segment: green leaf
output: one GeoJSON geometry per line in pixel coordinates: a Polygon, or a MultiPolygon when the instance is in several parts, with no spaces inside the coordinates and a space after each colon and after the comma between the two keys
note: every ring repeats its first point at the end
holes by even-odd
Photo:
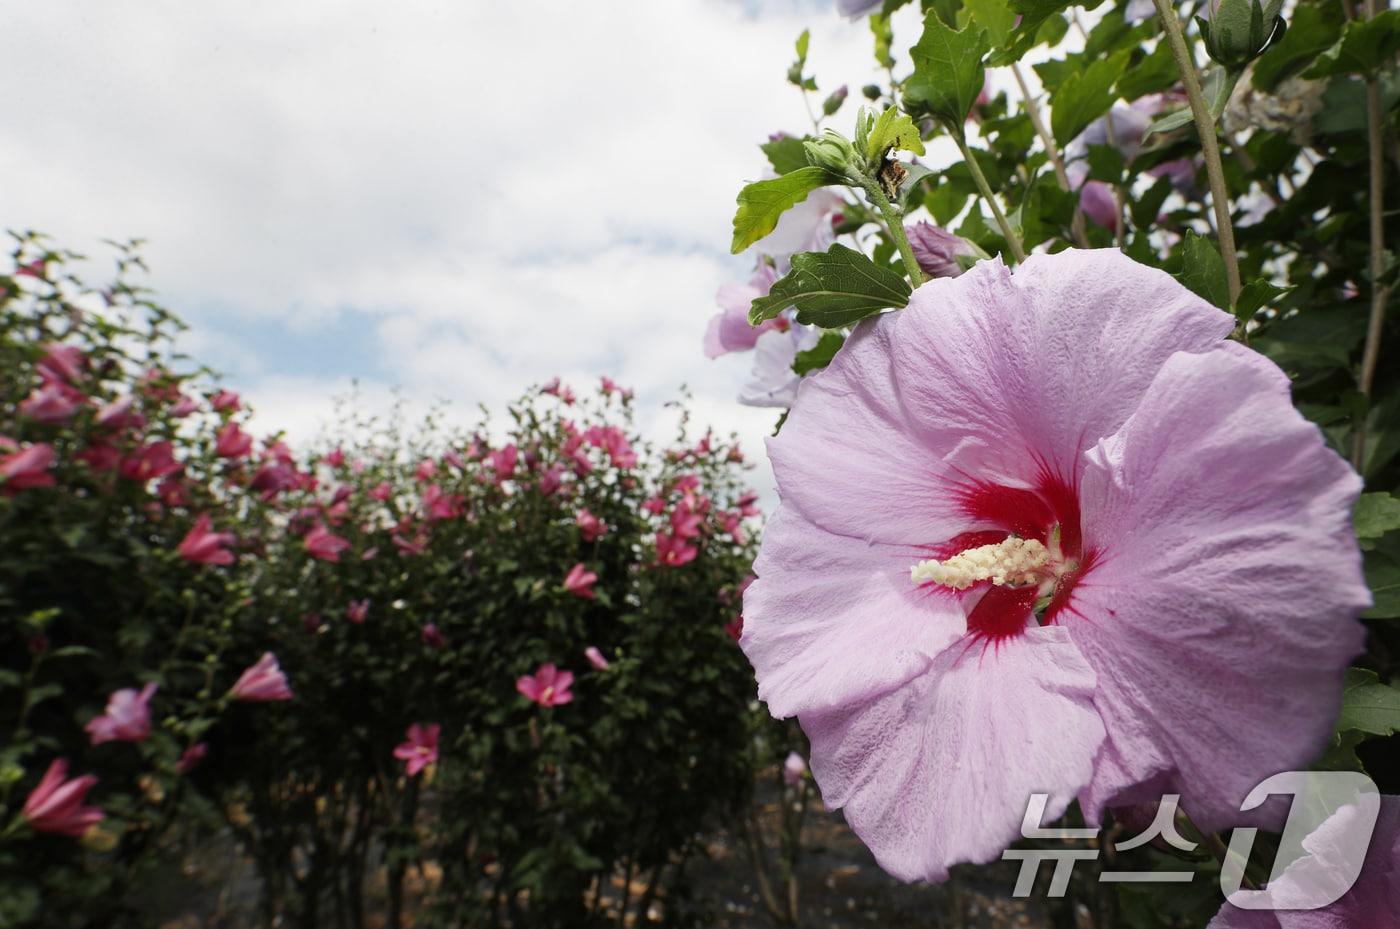
{"type": "Polygon", "coordinates": [[[1126,101],[1132,101],[1146,95],[1170,89],[1179,81],[1180,77],[1168,41],[1161,40],[1154,51],[1126,69],[1116,88],[1118,95],[1126,101]]]}
{"type": "Polygon", "coordinates": [[[1181,283],[1196,294],[1219,308],[1228,310],[1230,303],[1228,285],[1224,262],[1214,242],[1206,237],[1187,230],[1182,253],[1182,268],[1177,276],[1181,283]]]}
{"type": "Polygon", "coordinates": [[[1051,131],[1057,143],[1063,147],[1094,120],[1108,111],[1115,98],[1112,88],[1126,68],[1129,53],[1125,51],[1108,58],[1095,61],[1082,71],[1077,71],[1066,78],[1055,93],[1051,115],[1051,131]]]}
{"type": "Polygon", "coordinates": [[[1345,678],[1342,708],[1336,727],[1337,732],[1354,730],[1376,735],[1389,735],[1400,729],[1400,692],[1378,680],[1377,675],[1370,670],[1348,667],[1345,678]]]}
{"type": "Polygon", "coordinates": [[[869,22],[875,45],[874,55],[877,62],[882,68],[891,69],[894,65],[894,59],[891,53],[891,45],[893,41],[893,32],[888,14],[880,13],[871,16],[869,22]]]}
{"type": "Polygon", "coordinates": [[[925,153],[925,148],[920,136],[919,130],[910,117],[899,113],[897,109],[891,107],[883,112],[876,121],[867,138],[865,155],[868,164],[874,164],[884,157],[888,149],[908,151],[921,155],[925,153]]]}
{"type": "Polygon", "coordinates": [[[844,336],[836,332],[824,332],[815,347],[797,353],[792,366],[793,371],[800,376],[804,376],[811,371],[825,368],[845,341],[844,336]]]}
{"type": "Polygon", "coordinates": [[[777,178],[751,183],[743,188],[737,198],[738,207],[733,222],[732,253],[737,254],[771,232],[784,212],[804,200],[812,191],[839,181],[835,176],[821,168],[810,166],[792,171],[777,178]]]}
{"type": "Polygon", "coordinates": [[[1070,0],[1008,0],[1008,7],[1012,12],[1021,16],[1020,22],[1012,32],[1010,44],[1004,46],[995,56],[992,63],[999,66],[1017,61],[1043,38],[1039,33],[1042,26],[1046,21],[1074,5],[1070,0]]]}
{"type": "Polygon", "coordinates": [[[808,52],[810,40],[810,31],[805,28],[796,41],[795,48],[799,63],[805,64],[808,52]]]}
{"type": "Polygon", "coordinates": [[[1234,307],[1234,314],[1241,325],[1250,321],[1259,310],[1275,300],[1280,296],[1288,292],[1287,288],[1277,286],[1266,280],[1258,279],[1244,285],[1234,307]]]}
{"type": "Polygon", "coordinates": [[[1365,555],[1364,568],[1366,580],[1374,599],[1373,606],[1362,614],[1363,618],[1380,619],[1389,619],[1400,617],[1400,565],[1379,551],[1367,551],[1365,555]]]}
{"type": "Polygon", "coordinates": [[[785,136],[759,145],[777,174],[782,175],[808,166],[803,145],[805,138],[785,136]]]}
{"type": "Polygon", "coordinates": [[[994,47],[1000,47],[1005,45],[1016,23],[1017,14],[1011,9],[1006,0],[964,0],[963,6],[970,12],[972,20],[985,28],[994,47]]]}
{"type": "Polygon", "coordinates": [[[931,10],[924,18],[924,30],[917,44],[909,50],[915,69],[905,83],[905,100],[923,104],[937,117],[952,126],[961,129],[977,97],[983,89],[985,77],[983,60],[990,48],[984,29],[973,23],[960,31],[950,28],[931,10]]]}
{"type": "Polygon", "coordinates": [[[798,322],[832,328],[847,325],[887,308],[901,308],[906,305],[912,291],[908,282],[899,274],[877,265],[862,253],[835,243],[826,253],[808,252],[793,256],[789,273],[774,283],[768,295],[754,300],[749,313],[750,323],[756,325],[777,315],[789,306],[796,306],[798,322]]]}
{"type": "Polygon", "coordinates": [[[1353,521],[1357,537],[1362,539],[1379,538],[1387,532],[1400,527],[1400,500],[1388,493],[1379,492],[1361,494],[1355,507],[1353,521]]]}
{"type": "Polygon", "coordinates": [[[1335,44],[1340,36],[1344,17],[1340,4],[1334,2],[1323,4],[1299,4],[1294,10],[1289,28],[1279,40],[1254,62],[1252,84],[1261,91],[1270,91],[1281,81],[1303,69],[1317,56],[1335,44]]]}
{"type": "Polygon", "coordinates": [[[1368,20],[1352,20],[1343,27],[1341,39],[1319,57],[1303,75],[1307,78],[1317,78],[1349,73],[1369,75],[1382,68],[1400,49],[1400,10],[1387,10],[1368,20]]]}
{"type": "MultiPolygon", "coordinates": [[[[1230,71],[1218,65],[1208,71],[1202,87],[1202,93],[1209,113],[1215,123],[1219,121],[1242,72],[1238,71],[1230,71]]],[[[1168,132],[1189,124],[1194,120],[1189,106],[1162,117],[1150,125],[1144,134],[1144,140],[1154,134],[1168,132]]]]}

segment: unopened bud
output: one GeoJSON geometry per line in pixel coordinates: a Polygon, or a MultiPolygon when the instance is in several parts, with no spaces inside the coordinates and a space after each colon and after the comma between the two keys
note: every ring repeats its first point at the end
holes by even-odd
{"type": "Polygon", "coordinates": [[[1238,71],[1264,51],[1282,32],[1283,21],[1280,15],[1283,0],[1226,0],[1210,0],[1197,20],[1209,57],[1233,71],[1238,71]]]}

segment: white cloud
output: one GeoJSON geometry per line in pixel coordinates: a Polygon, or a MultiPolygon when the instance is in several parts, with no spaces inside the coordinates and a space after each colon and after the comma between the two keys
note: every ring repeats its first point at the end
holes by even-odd
{"type": "Polygon", "coordinates": [[[799,94],[782,80],[797,32],[812,27],[811,64],[828,87],[850,83],[849,119],[861,84],[875,79],[867,27],[838,18],[829,4],[763,3],[755,16],[734,0],[650,0],[479,2],[332,0],[126,4],[56,0],[9,9],[0,49],[7,86],[7,127],[0,135],[0,221],[51,231],[62,243],[90,249],[99,237],[146,236],[154,286],[196,326],[188,347],[228,373],[260,407],[265,424],[310,432],[355,375],[402,386],[410,396],[449,396],[470,416],[477,401],[495,404],[556,373],[581,383],[607,372],[636,387],[649,420],[683,382],[693,388],[698,415],[721,430],[740,429],[754,458],[773,418],[733,403],[748,362],[708,362],[699,347],[717,285],[744,272],[725,252],[735,192],[765,167],[754,145],[774,129],[800,130],[807,122],[799,94]],[[294,359],[261,330],[272,322],[311,347],[294,359]]]}

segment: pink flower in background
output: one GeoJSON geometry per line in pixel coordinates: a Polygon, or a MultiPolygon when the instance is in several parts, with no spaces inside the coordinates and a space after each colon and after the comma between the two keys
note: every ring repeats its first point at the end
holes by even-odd
{"type": "Polygon", "coordinates": [[[74,459],[85,463],[94,471],[108,471],[115,470],[121,462],[121,454],[117,447],[102,441],[97,441],[73,455],[74,459]]]}
{"type": "Polygon", "coordinates": [[[145,445],[136,452],[122,460],[119,471],[123,478],[141,483],[145,483],[174,473],[180,470],[182,466],[173,458],[173,443],[167,440],[162,440],[145,445]]]}
{"type": "Polygon", "coordinates": [[[65,835],[76,838],[83,836],[90,828],[103,819],[105,814],[99,807],[82,806],[87,793],[99,780],[91,775],[67,779],[67,760],[59,758],[53,761],[40,781],[28,796],[21,810],[21,816],[33,831],[65,835]]]}
{"type": "Polygon", "coordinates": [[[423,491],[421,500],[425,514],[431,520],[442,520],[454,518],[462,515],[462,507],[463,499],[461,495],[444,493],[438,485],[430,484],[423,491]]]}
{"type": "Polygon", "coordinates": [[[445,637],[434,623],[427,623],[421,628],[420,633],[421,641],[427,646],[433,649],[441,649],[445,647],[446,643],[445,637]]]}
{"type": "Polygon", "coordinates": [[[716,514],[716,518],[722,530],[731,536],[735,543],[742,545],[747,541],[747,535],[742,524],[743,514],[738,512],[721,511],[716,514]]]}
{"type": "Polygon", "coordinates": [[[324,524],[318,524],[305,535],[303,542],[305,549],[312,557],[333,563],[339,561],[341,553],[351,548],[351,543],[346,539],[329,531],[324,524]]]}
{"type": "Polygon", "coordinates": [[[381,502],[386,501],[392,496],[392,489],[390,484],[386,482],[382,482],[368,491],[368,495],[373,499],[381,502]]]}
{"type": "Polygon", "coordinates": [[[558,396],[561,385],[561,380],[557,375],[548,381],[540,388],[540,392],[545,395],[549,395],[558,396]]]}
{"type": "Polygon", "coordinates": [[[712,359],[728,353],[751,350],[763,332],[788,326],[787,318],[777,318],[765,321],[757,327],[749,325],[748,314],[753,300],[767,295],[778,276],[776,270],[766,262],[760,262],[746,285],[733,283],[722,285],[716,295],[716,300],[722,311],[712,317],[704,337],[704,349],[706,356],[712,359]]]}
{"type": "Polygon", "coordinates": [[[671,487],[673,491],[682,494],[689,494],[699,489],[701,481],[698,475],[692,473],[688,473],[679,476],[672,482],[671,487]]]}
{"type": "Polygon", "coordinates": [[[1119,218],[1119,210],[1112,187],[1107,183],[1096,180],[1088,180],[1083,186],[1080,192],[1080,208],[1091,221],[1103,228],[1113,231],[1117,230],[1119,218]]]}
{"type": "Polygon", "coordinates": [[[1018,836],[1030,793],[1047,793],[1047,823],[1077,800],[1091,825],[1109,808],[1175,792],[1200,828],[1213,831],[1238,822],[1242,798],[1268,774],[1305,768],[1332,736],[1346,666],[1363,644],[1357,616],[1370,602],[1350,519],[1361,481],[1291,404],[1288,378],[1265,358],[1226,339],[1236,323],[1163,273],[1108,249],[1032,256],[1012,273],[998,261],[983,261],[961,276],[924,283],[903,311],[861,322],[830,367],[810,377],[770,451],[782,503],[765,529],[755,582],[745,594],[742,646],[755,669],[761,697],[777,717],[797,715],[811,742],[810,765],[828,806],[840,808],[886,870],[903,879],[942,879],[956,862],[990,862],[1018,836]]]}
{"type": "Polygon", "coordinates": [[[83,395],[59,380],[47,375],[41,386],[33,391],[18,407],[20,414],[42,423],[58,423],[71,418],[81,406],[84,399],[83,395]]]}
{"type": "Polygon", "coordinates": [[[211,407],[218,412],[235,412],[239,410],[241,405],[240,397],[237,393],[221,389],[210,397],[211,407]]]}
{"type": "Polygon", "coordinates": [[[418,556],[425,553],[429,540],[428,534],[420,529],[414,532],[411,537],[396,533],[391,536],[391,540],[401,555],[418,556]]]}
{"type": "Polygon", "coordinates": [[[832,188],[822,188],[812,192],[801,202],[784,212],[773,232],[751,246],[757,254],[772,257],[777,264],[779,273],[786,273],[790,256],[796,252],[815,251],[825,252],[835,240],[834,221],[838,221],[846,204],[832,188]]]}
{"type": "Polygon", "coordinates": [[[237,422],[229,422],[219,429],[217,434],[215,448],[216,455],[227,458],[242,458],[250,453],[253,443],[253,436],[243,432],[237,422]]]}
{"type": "Polygon", "coordinates": [[[660,515],[666,510],[666,499],[660,496],[653,496],[642,503],[642,509],[654,515],[660,515]]]}
{"type": "Polygon", "coordinates": [[[814,348],[820,339],[821,330],[813,326],[795,324],[784,330],[773,330],[762,334],[755,346],[754,360],[749,379],[741,389],[738,399],[742,405],[769,408],[783,408],[791,406],[802,378],[794,372],[793,365],[799,353],[814,348]]]}
{"type": "Polygon", "coordinates": [[[199,742],[184,750],[175,766],[176,773],[180,775],[186,775],[193,771],[208,754],[208,745],[204,742],[199,742]]]}
{"type": "Polygon", "coordinates": [[[541,494],[547,497],[557,493],[563,485],[564,468],[559,465],[553,465],[540,474],[538,487],[541,494]]]}
{"type": "Polygon", "coordinates": [[[295,469],[276,461],[269,461],[260,466],[249,481],[249,488],[260,494],[264,502],[269,502],[282,492],[297,485],[297,474],[295,469]]]}
{"type": "Polygon", "coordinates": [[[607,532],[607,526],[605,522],[585,508],[579,510],[576,515],[576,522],[579,528],[581,536],[585,542],[594,542],[607,532]]]}
{"type": "Polygon", "coordinates": [[[234,563],[235,555],[226,548],[235,542],[235,534],[228,532],[216,532],[212,530],[212,520],[208,514],[201,514],[178,546],[178,552],[181,557],[197,563],[227,566],[234,563]]]}
{"type": "Polygon", "coordinates": [[[698,554],[698,550],[695,546],[691,545],[682,537],[658,531],[656,535],[657,560],[659,564],[671,567],[682,566],[694,560],[698,554]]]}
{"type": "Polygon", "coordinates": [[[51,446],[45,443],[36,443],[20,448],[11,440],[6,440],[0,444],[0,449],[11,448],[10,452],[0,457],[0,492],[9,495],[25,489],[53,486],[56,480],[50,471],[56,457],[51,446]]]}
{"type": "Polygon", "coordinates": [[[1303,857],[1290,863],[1276,879],[1269,879],[1267,889],[1279,908],[1267,910],[1242,910],[1226,901],[1206,929],[1367,929],[1394,925],[1400,909],[1400,797],[1385,795],[1379,797],[1379,807],[1368,850],[1354,884],[1334,902],[1316,909],[1296,909],[1286,905],[1292,902],[1302,906],[1341,889],[1349,875],[1345,858],[1351,853],[1348,831],[1365,827],[1358,821],[1358,804],[1348,804],[1340,808],[1302,841],[1303,857]]]}
{"type": "Polygon", "coordinates": [[[51,343],[45,346],[45,354],[36,364],[37,370],[45,377],[76,384],[82,379],[86,363],[86,359],[82,350],[76,346],[51,343]]]}
{"type": "Polygon", "coordinates": [[[135,397],[130,394],[126,394],[102,405],[95,414],[94,422],[99,426],[106,428],[122,428],[140,418],[130,415],[135,397]]]}
{"type": "Polygon", "coordinates": [[[621,394],[625,398],[631,395],[630,391],[621,387],[607,375],[601,377],[601,389],[604,395],[609,396],[616,392],[621,394]]]}
{"type": "Polygon", "coordinates": [[[585,656],[590,665],[596,670],[601,671],[609,670],[610,664],[597,647],[588,646],[584,651],[585,656]]]}
{"type": "Polygon", "coordinates": [[[91,720],[85,728],[91,738],[91,744],[98,745],[110,741],[143,741],[149,736],[151,729],[149,703],[158,688],[158,683],[149,682],[139,691],[132,689],[120,689],[110,695],[104,714],[91,720]]]}
{"type": "Polygon", "coordinates": [[[409,726],[406,733],[406,741],[397,746],[393,751],[394,757],[404,762],[407,775],[413,777],[420,773],[425,767],[438,761],[438,746],[441,726],[437,723],[425,724],[414,723],[409,726]]]}
{"type": "Polygon", "coordinates": [[[582,598],[593,599],[595,594],[592,588],[598,579],[598,574],[587,571],[583,563],[577,563],[568,571],[563,582],[563,586],[566,591],[582,598]]]}
{"type": "Polygon", "coordinates": [[[553,663],[546,663],[541,665],[534,675],[524,675],[516,680],[516,689],[521,695],[543,707],[551,707],[570,703],[573,698],[570,688],[574,677],[571,671],[557,669],[553,663]]]}
{"type": "Polygon", "coordinates": [[[736,642],[741,641],[744,625],[744,619],[741,613],[731,621],[725,625],[725,633],[736,642]]]}
{"type": "Polygon", "coordinates": [[[338,469],[344,464],[345,458],[343,451],[340,447],[336,447],[322,458],[322,461],[329,467],[333,469],[338,469]]]}
{"type": "Polygon", "coordinates": [[[415,478],[420,481],[426,481],[431,479],[437,471],[437,463],[431,459],[425,459],[419,462],[415,469],[415,478]]]}
{"type": "Polygon", "coordinates": [[[511,478],[515,471],[518,460],[518,450],[516,445],[512,443],[498,450],[491,451],[488,456],[491,467],[495,474],[495,482],[501,483],[511,478]]]}
{"type": "Polygon", "coordinates": [[[677,504],[670,517],[670,522],[672,533],[679,538],[686,539],[694,538],[699,535],[703,517],[696,513],[688,499],[684,499],[677,504]]]}
{"type": "Polygon", "coordinates": [[[367,619],[371,603],[368,599],[350,600],[346,610],[346,617],[349,622],[356,624],[363,624],[367,619]]]}
{"type": "Polygon", "coordinates": [[[199,406],[197,400],[186,395],[181,394],[176,401],[171,407],[169,411],[172,418],[183,418],[198,410],[199,406]]]}
{"type": "Polygon", "coordinates": [[[293,699],[293,694],[274,654],[266,651],[255,664],[247,668],[235,683],[229,692],[233,699],[252,702],[282,701],[293,699]]]}
{"type": "Polygon", "coordinates": [[[977,253],[970,243],[961,237],[929,222],[920,221],[906,226],[906,231],[915,258],[923,272],[935,278],[946,277],[957,277],[964,269],[957,259],[974,257],[977,253]]]}
{"type": "Polygon", "coordinates": [[[788,786],[795,787],[801,783],[807,772],[807,764],[800,754],[794,751],[786,757],[783,766],[783,779],[788,786]]]}

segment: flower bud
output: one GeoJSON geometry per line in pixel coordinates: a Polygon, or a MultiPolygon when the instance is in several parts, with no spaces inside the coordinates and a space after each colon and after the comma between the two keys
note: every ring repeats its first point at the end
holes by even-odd
{"type": "Polygon", "coordinates": [[[862,94],[868,99],[872,101],[878,101],[883,94],[882,88],[876,84],[867,84],[862,89],[862,94]]]}
{"type": "Polygon", "coordinates": [[[848,89],[847,85],[841,85],[826,98],[822,105],[822,111],[825,116],[830,116],[837,112],[845,101],[848,95],[848,89]]]}
{"type": "Polygon", "coordinates": [[[822,138],[818,140],[805,142],[804,147],[809,164],[823,168],[844,177],[853,171],[858,162],[855,150],[850,141],[830,130],[826,130],[822,138]]]}
{"type": "Polygon", "coordinates": [[[1197,22],[1211,58],[1232,71],[1238,71],[1263,52],[1282,31],[1283,22],[1280,13],[1283,0],[1221,0],[1210,0],[1197,22]]]}
{"type": "Polygon", "coordinates": [[[931,223],[921,221],[908,226],[906,230],[914,256],[923,272],[935,278],[955,277],[962,273],[964,266],[958,258],[970,258],[976,256],[976,251],[968,241],[931,223]]]}

